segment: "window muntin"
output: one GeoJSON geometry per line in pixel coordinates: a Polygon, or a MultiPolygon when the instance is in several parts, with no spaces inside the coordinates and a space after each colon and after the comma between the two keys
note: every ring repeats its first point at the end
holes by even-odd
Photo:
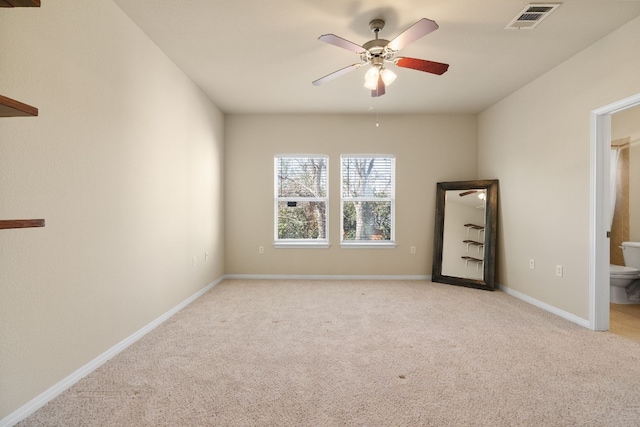
{"type": "Polygon", "coordinates": [[[395,157],[387,155],[343,155],[341,159],[341,180],[342,184],[341,199],[341,214],[342,244],[352,243],[377,245],[393,243],[395,239],[394,214],[395,202],[395,157]]]}
{"type": "Polygon", "coordinates": [[[274,168],[275,172],[275,244],[293,243],[312,244],[328,244],[328,226],[328,157],[319,155],[294,155],[289,156],[276,156],[274,168]]]}

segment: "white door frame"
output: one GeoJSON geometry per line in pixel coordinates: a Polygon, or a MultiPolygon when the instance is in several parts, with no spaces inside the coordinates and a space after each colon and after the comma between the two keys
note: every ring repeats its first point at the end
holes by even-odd
{"type": "Polygon", "coordinates": [[[589,276],[590,302],[589,325],[590,329],[598,331],[605,331],[609,329],[609,267],[610,260],[608,232],[610,227],[610,193],[609,182],[611,138],[611,115],[629,108],[640,105],[640,93],[597,109],[591,112],[590,201],[590,238],[589,261],[589,276]]]}

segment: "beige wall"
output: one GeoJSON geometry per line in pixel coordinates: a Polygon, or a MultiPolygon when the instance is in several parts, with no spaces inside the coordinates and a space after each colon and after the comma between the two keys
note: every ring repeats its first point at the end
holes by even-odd
{"type": "Polygon", "coordinates": [[[500,178],[499,260],[498,283],[587,320],[589,313],[589,213],[590,191],[590,112],[595,109],[640,92],[640,57],[637,53],[637,42],[640,38],[640,18],[637,18],[480,114],[479,119],[479,174],[500,178]],[[564,265],[564,277],[555,277],[555,265],[564,265]],[[536,259],[535,270],[528,269],[529,258],[536,259]]]}
{"type": "Polygon", "coordinates": [[[436,182],[477,178],[476,116],[471,115],[430,115],[380,116],[380,128],[375,127],[375,114],[357,115],[231,115],[226,118],[225,159],[226,174],[225,193],[226,239],[225,254],[227,274],[349,275],[431,275],[436,182]],[[396,156],[396,241],[398,245],[396,249],[340,249],[340,154],[391,154],[396,156]],[[273,201],[274,193],[273,162],[274,154],[329,154],[329,249],[274,249],[274,214],[273,201]],[[265,246],[265,254],[258,254],[258,246],[265,246]],[[410,254],[410,246],[416,246],[416,255],[410,254]]]}
{"type": "Polygon", "coordinates": [[[110,0],[78,1],[43,1],[42,8],[0,9],[0,94],[38,106],[41,115],[36,118],[0,118],[0,219],[45,218],[46,228],[0,231],[0,420],[224,274],[222,197],[224,116],[110,0]],[[204,263],[204,251],[210,253],[209,263],[204,263]],[[197,266],[192,268],[192,256],[197,256],[197,266]]]}
{"type": "Polygon", "coordinates": [[[620,112],[613,115],[611,123],[612,129],[612,140],[629,137],[631,140],[631,144],[629,148],[629,224],[630,240],[635,241],[640,241],[640,105],[620,112]]]}

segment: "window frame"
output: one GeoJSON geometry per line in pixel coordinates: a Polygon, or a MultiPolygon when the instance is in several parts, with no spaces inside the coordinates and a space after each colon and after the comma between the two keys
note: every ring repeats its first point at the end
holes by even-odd
{"type": "Polygon", "coordinates": [[[340,158],[340,246],[343,248],[364,248],[368,249],[377,248],[396,248],[395,235],[396,230],[395,221],[395,212],[396,196],[395,192],[396,186],[396,159],[395,155],[389,154],[343,154],[340,158]],[[379,202],[386,201],[390,202],[390,240],[345,240],[344,231],[344,204],[349,201],[368,201],[379,202]],[[373,197],[369,196],[351,197],[344,195],[344,159],[374,159],[376,158],[391,159],[391,180],[390,184],[391,188],[391,195],[388,197],[373,197]]]}
{"type": "Polygon", "coordinates": [[[330,225],[329,210],[329,156],[322,154],[278,154],[274,156],[274,169],[273,173],[274,179],[274,237],[273,248],[308,248],[321,249],[330,247],[329,238],[330,225]],[[325,197],[281,197],[278,192],[279,188],[279,178],[278,174],[279,168],[279,159],[321,159],[325,160],[326,169],[325,173],[326,177],[325,197]],[[309,239],[282,239],[278,237],[279,214],[278,206],[280,202],[313,202],[324,202],[325,206],[325,238],[309,239]]]}

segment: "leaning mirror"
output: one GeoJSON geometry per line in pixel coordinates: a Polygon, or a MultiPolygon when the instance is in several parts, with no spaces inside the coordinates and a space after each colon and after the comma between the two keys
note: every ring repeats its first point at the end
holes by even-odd
{"type": "Polygon", "coordinates": [[[498,180],[477,180],[475,181],[443,182],[437,184],[437,189],[432,280],[436,282],[491,290],[495,290],[495,268],[497,221],[498,180]]]}

